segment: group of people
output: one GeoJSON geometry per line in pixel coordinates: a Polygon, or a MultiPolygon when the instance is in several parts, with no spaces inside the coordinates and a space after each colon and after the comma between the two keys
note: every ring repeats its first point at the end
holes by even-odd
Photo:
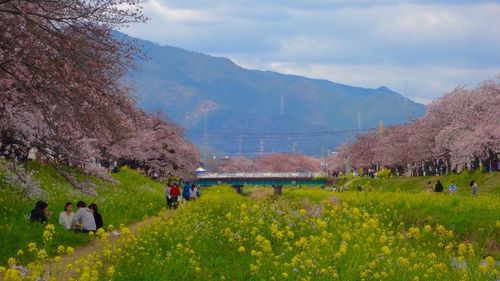
{"type": "MultiPolygon", "coordinates": [[[[435,192],[443,192],[444,190],[443,184],[438,179],[435,185],[435,187],[432,183],[432,181],[428,181],[426,188],[426,191],[430,193],[435,192]]],[[[477,183],[473,180],[472,179],[469,185],[471,188],[471,192],[473,196],[477,195],[478,193],[478,187],[477,183]]],[[[458,188],[454,181],[451,181],[450,185],[448,187],[450,194],[454,194],[456,193],[458,188]]]]}
{"type": "MultiPolygon", "coordinates": [[[[84,201],[79,201],[77,204],[78,211],[73,213],[73,202],[67,202],[63,210],[59,215],[58,223],[68,229],[73,229],[77,231],[86,232],[90,231],[94,232],[98,229],[103,227],[103,220],[101,215],[98,211],[98,206],[94,203],[90,204],[88,207],[84,201]]],[[[52,214],[48,207],[48,203],[39,200],[29,214],[29,219],[34,222],[46,223],[51,218],[52,214]]]]}
{"type": "MultiPolygon", "coordinates": [[[[177,208],[181,194],[180,188],[178,183],[172,184],[168,183],[165,190],[165,194],[167,203],[169,209],[177,208]]],[[[199,189],[195,184],[190,184],[189,182],[184,185],[182,192],[182,199],[186,201],[194,200],[198,199],[201,195],[199,189]]]]}

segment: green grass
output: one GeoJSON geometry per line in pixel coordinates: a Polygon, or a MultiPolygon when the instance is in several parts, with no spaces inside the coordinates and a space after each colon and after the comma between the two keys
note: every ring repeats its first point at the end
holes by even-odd
{"type": "Polygon", "coordinates": [[[338,186],[344,185],[348,187],[349,189],[354,190],[360,185],[365,187],[370,187],[375,190],[386,191],[397,191],[397,190],[414,193],[425,191],[426,186],[428,181],[432,181],[434,186],[436,182],[439,179],[443,185],[445,191],[448,191],[448,187],[452,180],[455,182],[458,187],[458,194],[470,194],[470,189],[469,184],[471,180],[476,181],[479,187],[479,192],[500,195],[500,173],[498,172],[493,173],[471,172],[464,172],[459,174],[454,174],[439,176],[413,177],[401,177],[393,176],[387,179],[383,179],[379,178],[371,179],[367,177],[359,177],[355,178],[351,177],[344,177],[339,180],[338,186]]]}
{"type": "Polygon", "coordinates": [[[57,174],[52,167],[31,162],[28,168],[37,171],[35,177],[40,183],[45,195],[41,198],[26,199],[14,190],[0,186],[0,246],[0,263],[5,263],[9,257],[15,257],[18,249],[26,249],[28,243],[35,242],[40,246],[43,240],[42,235],[45,225],[30,222],[26,216],[34,206],[36,201],[41,199],[49,203],[49,210],[54,213],[48,222],[57,226],[53,241],[47,247],[50,253],[54,253],[58,245],[77,246],[88,242],[87,235],[75,233],[67,230],[58,225],[58,217],[67,201],[74,203],[74,211],[76,211],[76,202],[83,199],[87,204],[95,203],[99,206],[99,210],[103,217],[105,227],[110,224],[117,226],[141,220],[146,216],[157,214],[165,205],[162,184],[144,177],[136,171],[125,168],[118,173],[111,175],[120,182],[115,184],[93,177],[89,177],[96,186],[97,195],[94,197],[79,191],[70,186],[67,181],[57,174]]]}
{"type": "Polygon", "coordinates": [[[349,189],[339,193],[311,188],[291,189],[286,189],[283,196],[290,199],[305,198],[311,201],[317,203],[330,196],[334,196],[341,202],[346,202],[352,206],[356,206],[373,214],[378,213],[385,213],[391,210],[390,214],[384,215],[394,224],[403,223],[410,226],[414,225],[421,227],[429,223],[435,223],[443,225],[447,228],[453,230],[460,240],[474,242],[482,249],[484,255],[493,255],[499,259],[498,242],[500,238],[500,173],[486,174],[477,172],[435,177],[394,177],[387,179],[352,178],[342,179],[349,189]],[[445,188],[445,192],[441,194],[425,192],[425,186],[430,179],[434,184],[439,177],[445,188]],[[480,195],[475,197],[471,196],[468,184],[471,179],[477,180],[480,188],[480,195]],[[459,187],[458,194],[451,195],[447,192],[447,186],[453,179],[459,187]],[[355,190],[359,184],[369,188],[362,192],[355,190]]]}
{"type": "MultiPolygon", "coordinates": [[[[234,190],[226,186],[206,189],[200,200],[183,204],[171,216],[158,218],[146,225],[136,234],[123,234],[115,245],[120,245],[107,254],[103,253],[84,258],[82,271],[75,270],[76,277],[110,276],[109,270],[112,266],[113,280],[278,280],[448,280],[495,280],[497,267],[491,257],[487,258],[488,264],[481,269],[482,260],[486,260],[477,244],[462,243],[453,232],[433,221],[417,228],[406,223],[393,223],[394,212],[399,215],[400,206],[386,209],[382,208],[372,212],[346,204],[332,204],[322,201],[332,193],[318,188],[288,188],[282,197],[253,200],[251,196],[238,196],[234,190]],[[453,265],[459,257],[467,263],[463,269],[453,265]]],[[[405,199],[416,201],[419,194],[404,193],[408,198],[401,197],[400,204],[405,205],[405,199]]]]}

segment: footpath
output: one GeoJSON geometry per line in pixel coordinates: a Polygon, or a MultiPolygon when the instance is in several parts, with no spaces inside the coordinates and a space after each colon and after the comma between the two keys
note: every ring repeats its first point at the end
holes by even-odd
{"type": "MultiPolygon", "coordinates": [[[[45,263],[44,268],[45,275],[43,280],[47,280],[55,276],[57,280],[67,280],[71,277],[72,273],[67,270],[67,265],[73,264],[80,259],[92,254],[101,252],[106,245],[114,245],[119,240],[120,236],[115,234],[114,236],[112,233],[107,233],[109,243],[105,244],[97,239],[91,241],[87,244],[76,248],[73,254],[71,255],[62,256],[60,261],[56,263],[53,257],[45,263]]],[[[142,221],[136,222],[129,225],[127,227],[131,233],[136,234],[139,229],[147,225],[157,218],[165,218],[171,216],[174,211],[170,210],[165,210],[155,216],[149,217],[142,221]]]]}

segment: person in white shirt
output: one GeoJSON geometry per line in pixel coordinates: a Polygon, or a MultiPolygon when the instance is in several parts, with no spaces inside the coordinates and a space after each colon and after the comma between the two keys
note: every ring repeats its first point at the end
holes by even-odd
{"type": "Polygon", "coordinates": [[[64,211],[60,213],[59,218],[59,224],[63,226],[67,229],[70,229],[72,225],[72,221],[75,214],[72,211],[73,205],[71,202],[67,202],[65,206],[64,211]]]}
{"type": "Polygon", "coordinates": [[[78,210],[73,218],[72,223],[73,227],[78,224],[81,228],[83,232],[96,231],[96,225],[94,217],[92,211],[88,208],[86,207],[86,203],[80,200],[77,204],[78,210]]]}
{"type": "Polygon", "coordinates": [[[196,185],[194,183],[191,187],[190,192],[190,199],[192,200],[196,200],[198,197],[198,189],[196,185]]]}

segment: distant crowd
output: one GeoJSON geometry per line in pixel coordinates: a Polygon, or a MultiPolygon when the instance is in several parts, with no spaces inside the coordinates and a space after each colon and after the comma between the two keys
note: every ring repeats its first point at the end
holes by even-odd
{"type": "MultiPolygon", "coordinates": [[[[58,223],[67,229],[71,229],[80,232],[95,232],[104,225],[102,216],[98,211],[97,205],[94,202],[87,207],[85,201],[80,201],[76,204],[78,209],[76,213],[73,212],[73,202],[68,202],[66,203],[63,211],[59,215],[58,223]]],[[[45,223],[52,217],[52,213],[49,209],[49,204],[43,201],[38,201],[35,206],[31,211],[28,218],[33,222],[45,223]]]]}
{"type": "Polygon", "coordinates": [[[167,183],[165,191],[165,195],[167,203],[168,209],[175,209],[182,200],[187,201],[194,200],[198,199],[201,195],[199,188],[194,184],[190,184],[188,181],[184,186],[182,190],[182,198],[181,195],[180,185],[177,183],[172,183],[174,184],[167,183]]]}
{"type": "MultiPolygon", "coordinates": [[[[435,192],[440,193],[444,191],[444,189],[443,184],[439,181],[438,179],[435,185],[433,185],[432,181],[428,181],[427,185],[426,186],[426,191],[430,193],[435,192]]],[[[473,180],[469,183],[469,185],[471,189],[471,194],[474,196],[478,194],[478,187],[477,183],[473,180]]],[[[454,194],[457,192],[458,188],[453,179],[448,187],[450,194],[454,194]]]]}

